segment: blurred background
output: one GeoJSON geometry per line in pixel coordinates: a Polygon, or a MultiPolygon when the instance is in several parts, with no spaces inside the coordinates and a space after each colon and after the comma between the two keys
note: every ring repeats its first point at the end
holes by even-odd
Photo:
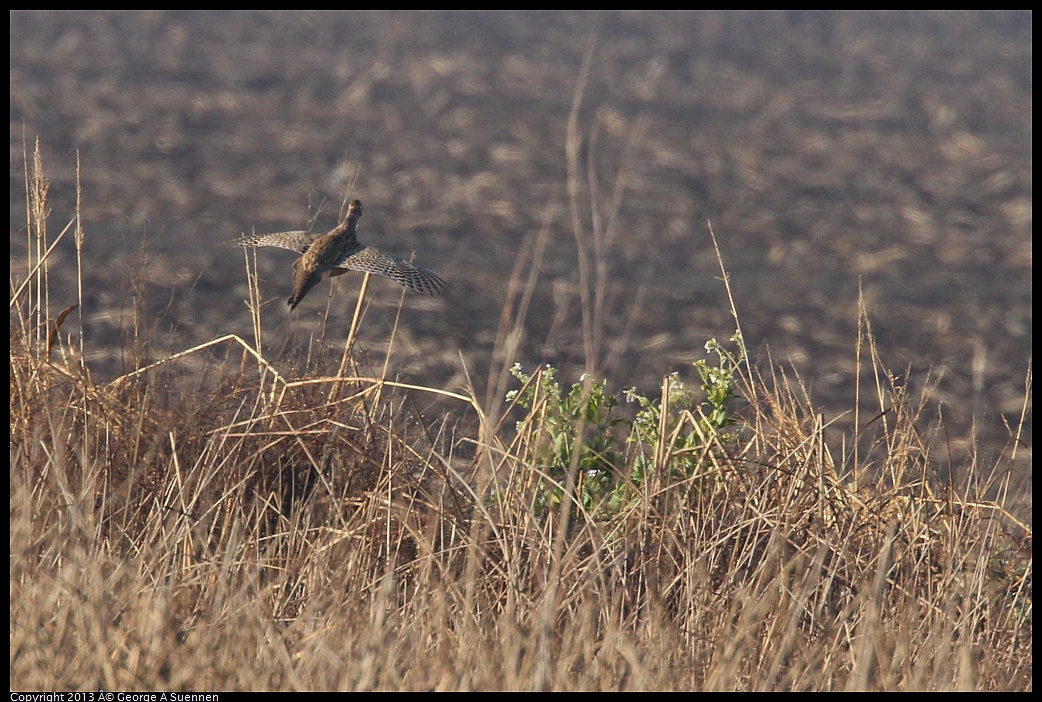
{"type": "MultiPolygon", "coordinates": [[[[514,309],[510,284],[515,268],[538,273],[517,358],[527,367],[552,362],[564,383],[576,382],[586,363],[576,230],[599,259],[603,292],[594,363],[615,390],[634,385],[652,394],[669,371],[697,384],[693,367],[711,336],[724,341],[736,331],[708,229],[716,233],[753,363],[803,379],[826,422],[849,434],[853,420],[859,291],[863,294],[881,361],[914,396],[926,392],[931,431],[954,465],[994,465],[1019,418],[1032,356],[1032,15],[1027,12],[167,12],[14,12],[11,19],[10,171],[12,280],[26,269],[25,155],[39,136],[51,189],[52,231],[57,234],[74,212],[76,157],[80,155],[85,247],[85,334],[89,365],[102,380],[129,370],[121,347],[135,328],[147,327],[155,358],[231,332],[253,340],[242,252],[222,244],[245,233],[334,227],[346,198],[364,202],[361,239],[436,270],[453,285],[445,299],[407,298],[394,343],[390,373],[408,381],[459,390],[470,377],[482,398],[501,321],[514,309]]],[[[320,346],[339,350],[347,333],[361,277],[349,275],[315,289],[293,315],[286,311],[293,254],[269,248],[258,252],[267,347],[279,353],[320,346]]],[[[397,285],[374,279],[357,352],[381,365],[400,299],[397,285]]],[[[75,251],[71,240],[56,251],[51,283],[58,309],[75,302],[75,251]]],[[[1031,411],[1018,465],[1030,471],[1031,411]]],[[[864,378],[862,399],[869,408],[873,379],[864,378]]]]}

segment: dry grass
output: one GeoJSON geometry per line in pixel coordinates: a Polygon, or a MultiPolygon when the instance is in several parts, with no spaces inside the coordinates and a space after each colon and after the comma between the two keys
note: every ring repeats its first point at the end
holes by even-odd
{"type": "MultiPolygon", "coordinates": [[[[32,260],[11,287],[11,689],[195,690],[262,689],[845,690],[1032,689],[1031,532],[1003,507],[1008,498],[1003,465],[960,488],[930,474],[932,446],[920,434],[917,401],[905,395],[866,346],[866,368],[878,378],[879,417],[860,419],[861,432],[837,455],[803,386],[771,369],[767,377],[733,357],[728,379],[745,402],[738,414],[713,422],[701,402],[676,402],[670,382],[649,404],[658,423],[641,433],[630,423],[555,425],[561,399],[534,391],[526,408],[462,394],[438,395],[476,420],[462,438],[415,409],[437,391],[361,376],[345,349],[341,358],[311,357],[299,377],[260,350],[261,316],[255,306],[256,340],[227,337],[149,366],[141,349],[132,373],[105,384],[92,379],[81,348],[61,332],[69,310],[52,317],[47,285],[47,235],[46,183],[38,157],[26,189],[32,260]],[[546,448],[558,442],[592,446],[590,425],[617,437],[615,452],[593,454],[601,468],[589,470],[577,450],[556,466],[546,448]],[[611,471],[615,503],[585,499],[595,470],[611,471]]],[[[499,359],[503,378],[523,312],[505,314],[499,359]]],[[[597,389],[588,379],[578,398],[588,403],[597,389]]],[[[521,269],[514,287],[525,308],[521,269]]],[[[591,324],[587,346],[601,348],[591,324]]]]}

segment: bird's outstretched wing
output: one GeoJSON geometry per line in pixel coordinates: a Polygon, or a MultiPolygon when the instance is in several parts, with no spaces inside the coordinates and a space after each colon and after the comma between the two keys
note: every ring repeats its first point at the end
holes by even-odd
{"type": "Polygon", "coordinates": [[[237,240],[234,244],[245,247],[276,247],[291,250],[301,254],[305,253],[319,235],[303,231],[290,231],[286,232],[249,236],[237,240]]]}
{"type": "Polygon", "coordinates": [[[368,272],[389,277],[414,294],[427,295],[439,295],[448,287],[446,282],[430,270],[415,265],[372,247],[364,247],[359,250],[337,261],[329,274],[330,277],[340,275],[350,270],[368,272]]]}

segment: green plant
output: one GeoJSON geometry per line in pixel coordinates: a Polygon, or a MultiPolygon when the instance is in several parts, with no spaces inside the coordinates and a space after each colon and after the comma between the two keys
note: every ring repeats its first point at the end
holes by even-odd
{"type": "Polygon", "coordinates": [[[731,409],[731,404],[736,394],[736,381],[742,364],[746,358],[746,349],[740,331],[736,331],[730,339],[739,349],[733,354],[727,351],[713,337],[705,345],[706,352],[717,354],[718,364],[712,367],[706,360],[695,361],[694,365],[702,381],[702,389],[707,395],[701,406],[704,429],[712,431],[719,431],[735,424],[736,418],[731,409]]]}
{"type": "Polygon", "coordinates": [[[706,397],[698,406],[697,418],[690,408],[696,406],[693,392],[686,386],[675,371],[664,379],[662,396],[657,402],[631,388],[624,393],[628,401],[637,403],[640,408],[634,417],[629,443],[639,448],[632,465],[631,484],[642,488],[652,476],[656,465],[661,465],[666,480],[678,481],[690,478],[701,463],[705,452],[714,437],[724,444],[734,437],[721,432],[737,422],[732,406],[736,393],[738,371],[745,357],[745,351],[739,331],[730,338],[739,348],[734,354],[725,350],[714,337],[705,344],[706,352],[717,354],[718,363],[714,366],[703,360],[696,361],[694,365],[701,379],[701,387],[706,397]],[[665,406],[665,422],[663,416],[663,402],[665,406]]]}
{"type": "Polygon", "coordinates": [[[665,378],[663,394],[666,410],[666,422],[662,416],[663,399],[656,401],[631,388],[623,392],[627,400],[640,406],[632,421],[618,414],[619,399],[607,390],[607,381],[588,379],[585,375],[565,393],[556,379],[556,369],[548,364],[529,375],[516,363],[509,372],[521,382],[521,388],[507,393],[507,400],[529,411],[516,425],[528,460],[541,475],[534,508],[539,515],[560,503],[567,489],[569,469],[577,467],[575,495],[585,514],[601,517],[618,513],[645,486],[657,462],[664,468],[663,479],[682,480],[691,476],[700,463],[701,449],[709,445],[709,439],[736,422],[731,406],[735,396],[737,371],[745,356],[739,333],[730,339],[738,344],[738,353],[730,354],[713,338],[706,345],[706,351],[717,354],[716,366],[701,360],[695,363],[707,398],[698,406],[698,417],[689,409],[696,406],[694,396],[675,372],[665,378]],[[629,454],[619,453],[616,431],[622,425],[628,430],[629,454]]]}
{"type": "Polygon", "coordinates": [[[537,513],[541,514],[560,503],[564,495],[568,472],[575,463],[578,471],[576,496],[586,512],[594,511],[614,485],[620,470],[621,459],[616,450],[615,426],[628,423],[615,412],[618,402],[616,396],[607,391],[605,381],[588,380],[585,375],[564,394],[555,377],[557,370],[547,364],[529,376],[516,363],[509,372],[522,383],[521,389],[507,392],[507,400],[530,411],[516,425],[532,464],[540,470],[543,476],[535,505],[537,513]]]}

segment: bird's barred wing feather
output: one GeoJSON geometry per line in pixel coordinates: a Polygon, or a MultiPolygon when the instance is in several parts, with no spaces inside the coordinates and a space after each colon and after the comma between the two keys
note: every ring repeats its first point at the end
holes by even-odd
{"type": "Polygon", "coordinates": [[[413,293],[424,295],[439,295],[447,286],[446,282],[430,270],[420,267],[371,247],[365,247],[360,250],[336,262],[330,276],[338,275],[348,270],[368,272],[389,277],[413,293]]]}
{"type": "Polygon", "coordinates": [[[251,236],[240,239],[237,244],[244,247],[278,247],[294,251],[300,254],[304,254],[319,235],[303,231],[290,231],[285,232],[251,236]]]}

